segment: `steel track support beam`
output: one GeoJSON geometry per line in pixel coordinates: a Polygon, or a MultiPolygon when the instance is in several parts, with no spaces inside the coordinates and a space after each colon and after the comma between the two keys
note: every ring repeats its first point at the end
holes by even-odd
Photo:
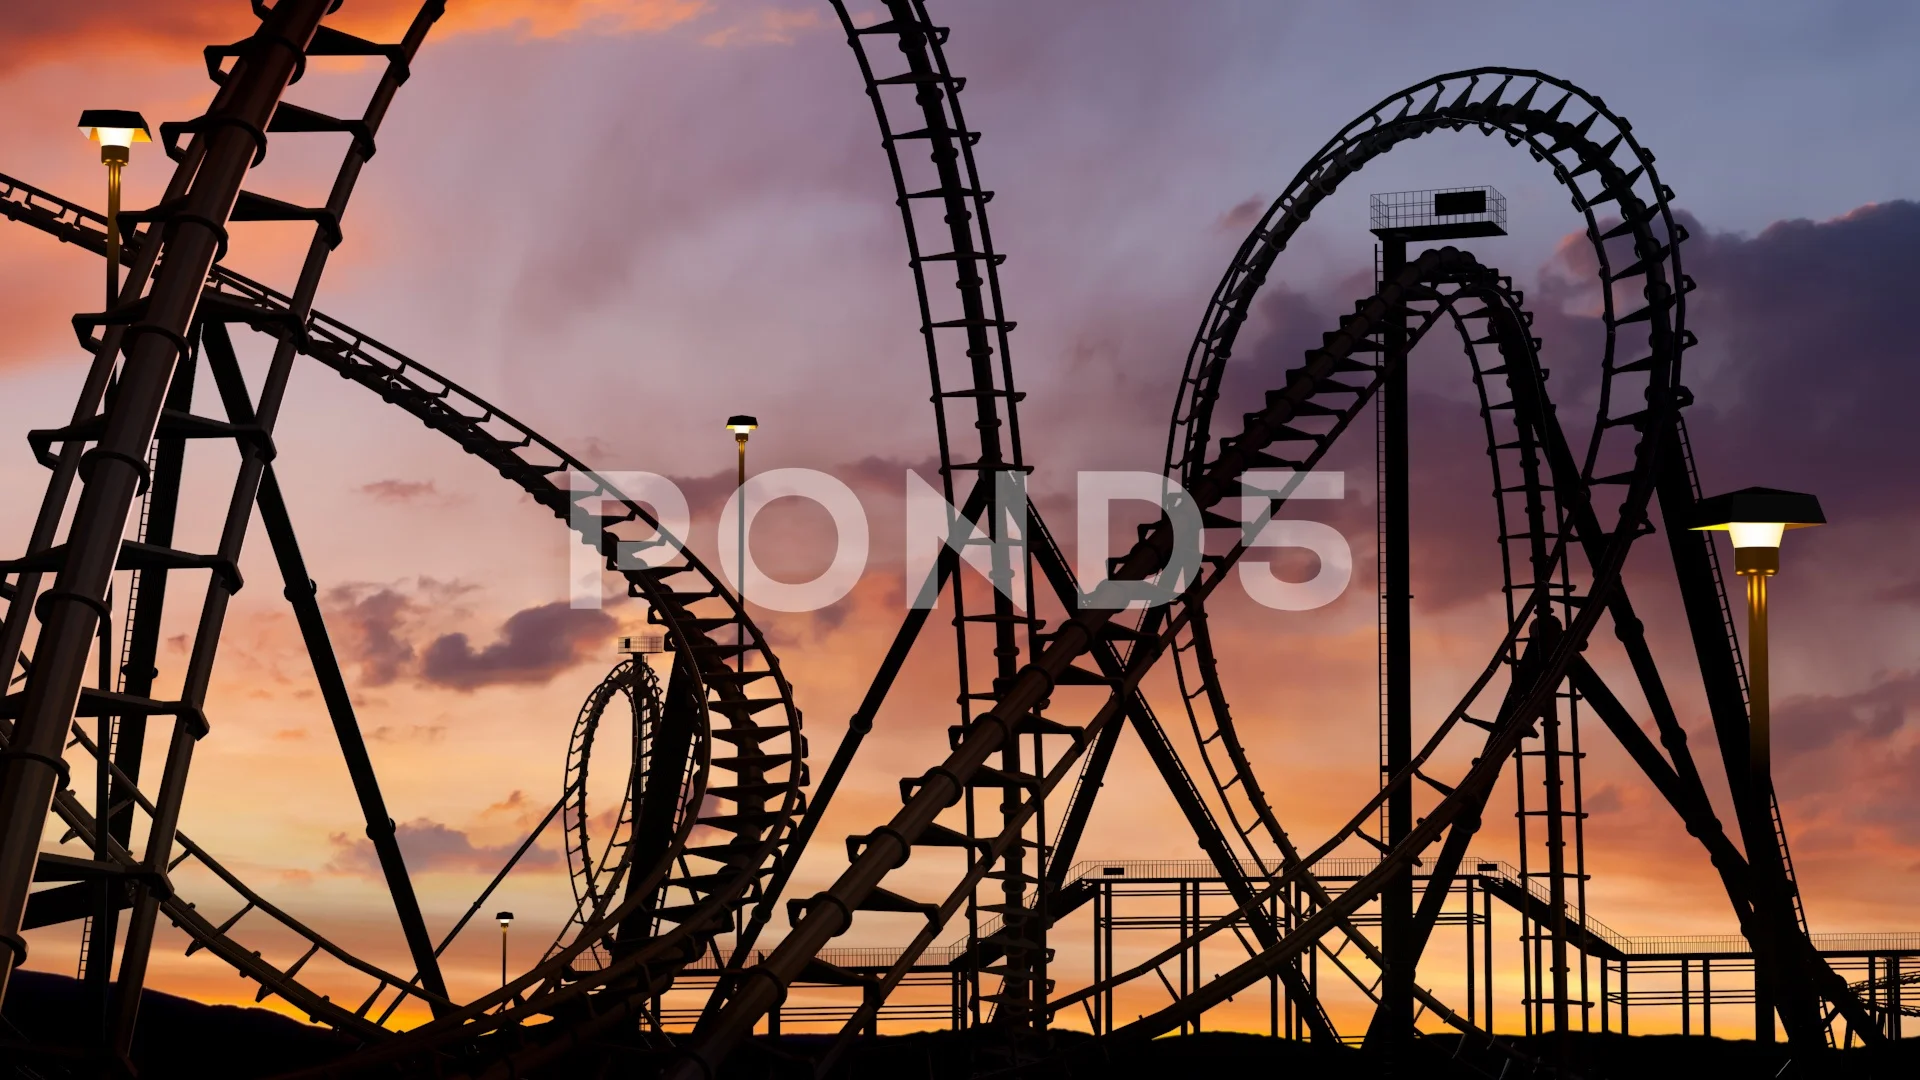
{"type": "MultiPolygon", "coordinates": [[[[254,155],[265,148],[258,140],[288,83],[304,64],[306,48],[331,4],[323,0],[285,0],[264,11],[260,30],[240,54],[208,113],[208,132],[193,141],[210,143],[184,205],[163,233],[170,238],[150,298],[149,313],[165,310],[162,288],[193,292],[178,334],[191,325],[217,250],[224,249],[224,234],[215,223],[226,220],[254,155]],[[229,93],[258,79],[259,87],[248,89],[245,107],[228,115],[229,93]],[[184,252],[178,249],[184,234],[195,241],[184,252]]],[[[159,914],[160,894],[153,883],[164,885],[196,745],[208,731],[203,713],[232,591],[238,584],[214,577],[205,593],[183,675],[181,698],[194,712],[174,723],[143,859],[149,879],[137,885],[120,972],[115,1035],[115,1053],[129,1053],[159,914]]],[[[284,401],[301,334],[280,335],[253,408],[260,443],[241,440],[241,458],[221,529],[217,557],[237,566],[271,454],[271,437],[284,401]]],[[[430,0],[414,18],[373,94],[364,119],[370,133],[377,128],[404,76],[403,70],[444,8],[430,0]]],[[[304,326],[337,235],[316,227],[287,308],[304,326]]],[[[370,147],[358,140],[346,154],[328,197],[326,209],[336,222],[343,213],[370,147]]],[[[131,373],[159,334],[142,335],[128,351],[126,371],[131,373]]],[[[118,448],[112,410],[100,448],[118,448]]],[[[158,417],[158,403],[145,417],[145,440],[150,443],[158,417]]],[[[77,515],[72,536],[88,536],[97,523],[84,530],[77,515]]],[[[124,510],[113,533],[124,531],[124,510]]]]}
{"type": "MultiPolygon", "coordinates": [[[[661,723],[655,733],[645,775],[635,768],[634,815],[630,840],[632,850],[625,887],[625,899],[632,900],[653,866],[668,856],[678,823],[681,782],[704,711],[697,695],[695,673],[688,668],[694,663],[690,654],[676,650],[665,690],[661,723]]],[[[642,905],[618,925],[615,942],[632,945],[651,936],[654,912],[649,905],[642,905]]],[[[633,663],[644,663],[637,655],[633,663]]]]}
{"type": "MultiPolygon", "coordinates": [[[[1825,1026],[1811,976],[1785,946],[1787,937],[1801,937],[1791,904],[1791,884],[1771,820],[1771,791],[1748,783],[1747,713],[1706,547],[1711,535],[1668,525],[1669,545],[1736,812],[1736,818],[1751,871],[1758,936],[1754,940],[1756,1038],[1765,1043],[1774,1041],[1776,1009],[1795,1048],[1806,1053],[1825,1050],[1825,1026]]],[[[1677,433],[1668,434],[1668,466],[1662,470],[1659,492],[1665,522],[1686,521],[1694,503],[1692,485],[1679,458],[1677,433]]]]}
{"type": "Polygon", "coordinates": [[[397,839],[396,824],[390,815],[317,599],[317,584],[309,577],[275,473],[270,466],[264,471],[257,498],[261,521],[276,556],[284,584],[284,593],[291,605],[315,674],[372,843],[421,987],[434,996],[427,1001],[436,1017],[451,1011],[445,980],[397,839]]]}
{"type": "MultiPolygon", "coordinates": [[[[1742,922],[1755,954],[1757,1036],[1763,1041],[1771,1040],[1773,1009],[1779,1008],[1797,1048],[1812,1052],[1826,1048],[1816,985],[1828,982],[1820,972],[1831,974],[1794,922],[1784,864],[1772,827],[1768,794],[1748,792],[1746,708],[1707,549],[1710,537],[1672,524],[1688,520],[1694,503],[1692,483],[1676,426],[1661,435],[1655,488],[1693,642],[1753,883],[1733,904],[1753,903],[1753,919],[1742,922]],[[1782,970],[1781,956],[1814,957],[1815,967],[1789,960],[1782,970]]],[[[1504,313],[1489,321],[1501,329],[1511,391],[1521,418],[1539,432],[1555,482],[1555,491],[1592,557],[1600,534],[1587,489],[1561,429],[1537,382],[1520,377],[1525,330],[1504,313]]],[[[1623,588],[1608,601],[1609,613],[1680,776],[1690,787],[1704,791],[1682,729],[1638,619],[1623,588]]]]}
{"type": "MultiPolygon", "coordinates": [[[[117,391],[107,405],[104,432],[87,457],[90,466],[68,533],[65,557],[52,586],[37,602],[41,626],[20,718],[0,772],[0,999],[13,969],[26,955],[20,929],[43,829],[61,771],[60,756],[78,698],[133,500],[147,482],[145,460],[206,279],[223,242],[223,228],[259,147],[253,133],[264,131],[327,7],[327,0],[284,0],[266,13],[247,54],[235,67],[207,115],[218,121],[194,141],[207,143],[178,214],[168,228],[165,257],[147,295],[145,313],[129,332],[117,391]]],[[[144,888],[127,939],[129,952],[146,946],[140,919],[154,910],[151,890],[144,888]]],[[[178,794],[161,790],[162,805],[178,794]]]]}
{"type": "MultiPolygon", "coordinates": [[[[1764,999],[1769,984],[1762,956],[1788,957],[1784,980],[1771,983],[1788,991],[1782,1011],[1797,1047],[1813,1053],[1826,1048],[1819,998],[1829,996],[1852,1018],[1859,1004],[1794,923],[1784,865],[1772,828],[1770,806],[1747,793],[1747,717],[1731,640],[1727,636],[1705,535],[1670,524],[1688,520],[1695,499],[1676,419],[1660,439],[1655,488],[1701,674],[1748,858],[1742,861],[1738,883],[1721,867],[1730,899],[1755,952],[1758,995],[1764,999]],[[1764,860],[1771,852],[1773,868],[1753,863],[1754,851],[1764,860]]],[[[1539,434],[1554,480],[1555,494],[1592,559],[1601,551],[1600,532],[1588,489],[1539,381],[1521,375],[1535,369],[1530,349],[1523,347],[1528,331],[1504,311],[1489,321],[1500,331],[1510,387],[1519,417],[1539,434]]],[[[1672,761],[1675,778],[1701,799],[1715,835],[1723,837],[1681,727],[1639,620],[1623,587],[1610,598],[1606,606],[1672,761]]],[[[1761,1036],[1768,1037],[1773,1010],[1756,1001],[1761,1036]]]]}
{"type": "MultiPolygon", "coordinates": [[[[1468,846],[1482,825],[1484,810],[1498,784],[1498,776],[1471,793],[1451,826],[1429,873],[1429,880],[1411,921],[1408,942],[1416,966],[1427,945],[1466,855],[1468,846]]],[[[1496,728],[1512,723],[1523,689],[1537,677],[1540,659],[1546,652],[1546,635],[1536,635],[1536,642],[1530,644],[1521,659],[1495,722],[1496,728]]],[[[1367,1032],[1368,1043],[1374,1045],[1391,1038],[1389,1027],[1395,1020],[1383,999],[1376,1007],[1367,1032]]],[[[1485,1027],[1492,1031],[1492,1020],[1490,1012],[1485,1027]]],[[[1471,911],[1471,896],[1469,892],[1469,915],[1471,911]]]]}
{"type": "MultiPolygon", "coordinates": [[[[138,590],[127,638],[128,648],[121,665],[124,693],[140,697],[150,696],[158,673],[156,667],[169,574],[164,565],[138,570],[138,590]]],[[[148,495],[146,542],[159,547],[172,547],[183,471],[185,438],[161,438],[155,442],[153,483],[148,495]]],[[[126,805],[110,819],[110,834],[122,847],[129,844],[135,809],[130,785],[137,785],[143,761],[148,716],[138,713],[119,717],[119,733],[114,749],[114,763],[125,776],[128,784],[115,786],[114,803],[126,805]]],[[[169,390],[167,407],[183,413],[191,410],[197,356],[202,345],[199,333],[193,336],[194,351],[181,365],[169,390]]]]}
{"type": "MultiPolygon", "coordinates": [[[[1195,838],[1225,884],[1236,905],[1245,910],[1248,924],[1263,948],[1274,948],[1282,938],[1265,905],[1255,903],[1255,889],[1243,872],[1222,830],[1195,788],[1142,694],[1136,689],[1128,694],[1124,703],[1126,716],[1175,800],[1195,838]]],[[[1079,588],[1037,510],[1029,508],[1030,534],[1036,539],[1034,557],[1060,601],[1071,612],[1078,609],[1079,588]]],[[[1288,967],[1279,973],[1316,1041],[1338,1043],[1339,1035],[1297,967],[1288,967]]],[[[1112,643],[1101,641],[1090,650],[1105,676],[1118,682],[1126,672],[1112,643]]],[[[1122,727],[1111,723],[1100,732],[1100,739],[1110,744],[1118,739],[1107,735],[1122,727]]],[[[1089,776],[1093,793],[1098,791],[1100,775],[1089,776]]],[[[1094,798],[1090,792],[1082,803],[1088,813],[1094,798]]],[[[1053,865],[1064,865],[1067,861],[1056,851],[1053,865]]]]}
{"type": "MultiPolygon", "coordinates": [[[[1020,469],[1017,441],[1010,462],[1002,433],[1012,419],[1011,387],[996,388],[993,360],[997,349],[982,287],[996,257],[987,244],[984,219],[977,244],[966,141],[957,101],[958,81],[950,79],[937,52],[942,34],[927,21],[921,0],[884,0],[924,120],[929,156],[939,181],[963,317],[980,449],[978,481],[992,484],[997,469],[1020,469]],[[999,413],[1002,396],[1007,402],[1007,418],[999,413]]],[[[1045,875],[1036,843],[1034,873],[1028,874],[1023,848],[1017,845],[1006,853],[1002,900],[1009,910],[1002,921],[1009,937],[1037,941],[1039,948],[1014,950],[1009,956],[995,1021],[1035,1027],[1044,1027],[1044,932],[1036,915],[1024,914],[1026,879],[1039,880],[1045,875]]],[[[1015,572],[1005,544],[995,542],[990,548],[992,593],[993,681],[996,695],[1019,675],[1022,656],[1010,592],[1015,572]]],[[[999,751],[999,768],[1011,776],[1025,772],[1019,740],[1010,738],[999,751]]],[[[1000,812],[1002,826],[1016,818],[1022,799],[1018,786],[1002,788],[1000,812]]],[[[1001,540],[1007,523],[995,489],[990,492],[990,538],[1001,540]]],[[[934,340],[923,289],[923,329],[932,359],[934,340]]],[[[943,442],[943,473],[951,484],[951,465],[943,442]]],[[[910,233],[914,228],[909,203],[900,203],[910,233]]],[[[967,623],[956,624],[964,655],[967,623]]],[[[884,111],[877,86],[869,86],[877,108],[884,111]]]]}
{"type": "MultiPolygon", "coordinates": [[[[1681,818],[1689,833],[1700,839],[1721,879],[1743,931],[1751,939],[1759,933],[1753,902],[1755,877],[1750,864],[1727,835],[1698,776],[1687,776],[1669,765],[1603,680],[1582,660],[1568,670],[1574,685],[1681,818]]],[[[1807,937],[1792,934],[1781,943],[1789,961],[1806,975],[1810,991],[1835,1002],[1841,1013],[1864,1039],[1878,1040],[1870,1015],[1842,978],[1828,966],[1807,937]]],[[[1667,732],[1662,732],[1662,740],[1672,746],[1667,732]]]]}
{"type": "MultiPolygon", "coordinates": [[[[436,997],[428,1001],[437,1017],[448,1011],[446,987],[418,900],[397,841],[396,827],[388,810],[317,597],[317,586],[310,575],[273,469],[269,464],[262,472],[256,503],[283,581],[284,594],[293,610],[366,824],[366,833],[374,849],[421,986],[436,997]]],[[[255,424],[253,407],[225,324],[209,321],[201,332],[207,361],[230,422],[238,427],[255,424]]]]}
{"type": "Polygon", "coordinates": [[[1070,869],[1099,793],[1104,784],[1104,776],[1125,725],[1116,725],[1104,727],[1089,750],[1082,775],[1069,803],[1048,869],[1045,889],[1048,894],[1056,893],[1066,886],[1065,876],[1070,869]]]}
{"type": "Polygon", "coordinates": [[[1783,943],[1788,936],[1801,936],[1792,908],[1792,885],[1772,824],[1771,790],[1758,790],[1749,782],[1748,713],[1706,546],[1713,543],[1710,533],[1695,532],[1675,524],[1689,520],[1695,502],[1676,430],[1664,435],[1663,464],[1657,489],[1675,571],[1745,851],[1753,876],[1755,913],[1760,936],[1753,941],[1756,970],[1755,1035],[1762,1043],[1775,1041],[1775,1010],[1785,1023],[1789,1040],[1801,1052],[1822,1052],[1826,1049],[1825,1025],[1810,973],[1802,970],[1783,943]]]}
{"type": "MultiPolygon", "coordinates": [[[[1385,639],[1385,775],[1397,775],[1411,762],[1411,604],[1409,467],[1408,330],[1404,306],[1398,306],[1384,318],[1382,339],[1384,368],[1377,407],[1382,409],[1383,473],[1380,483],[1384,596],[1382,633],[1385,639]]],[[[1381,944],[1385,965],[1382,975],[1380,1008],[1386,1020],[1369,1038],[1368,1048],[1383,1053],[1387,1075],[1393,1075],[1399,1047],[1414,1031],[1414,983],[1418,957],[1413,920],[1413,869],[1410,863],[1393,872],[1380,893],[1381,944]]],[[[1385,845],[1396,849],[1414,828],[1411,784],[1394,791],[1388,798],[1385,845]]],[[[1383,282],[1396,279],[1406,265],[1406,239],[1383,233],[1381,273],[1383,282]]]]}
{"type": "MultiPolygon", "coordinates": [[[[108,785],[110,796],[95,817],[112,841],[125,848],[129,842],[136,808],[133,793],[142,762],[147,726],[145,713],[134,713],[103,722],[98,752],[118,767],[126,782],[115,777],[108,785]]],[[[122,687],[104,686],[141,697],[149,696],[157,675],[156,660],[169,571],[162,565],[135,571],[138,591],[130,611],[126,655],[121,658],[122,687]]],[[[185,440],[176,438],[157,439],[153,458],[154,476],[147,497],[147,529],[138,539],[163,547],[171,547],[181,480],[185,440]]],[[[102,906],[88,926],[86,979],[98,1010],[102,1046],[111,1042],[111,974],[117,943],[120,905],[107,902],[102,891],[102,906]]],[[[182,359],[168,392],[167,407],[182,412],[190,411],[200,339],[198,333],[190,335],[192,348],[182,359]]],[[[99,661],[107,665],[110,642],[102,638],[99,661]]]]}
{"type": "MultiPolygon", "coordinates": [[[[931,613],[932,607],[910,608],[858,708],[850,718],[848,728],[813,793],[806,812],[786,850],[780,856],[761,903],[757,905],[733,953],[731,966],[738,966],[750,952],[773,913],[792,872],[851,765],[931,613]]],[[[935,563],[934,578],[926,590],[936,596],[945,591],[959,568],[958,553],[950,544],[943,547],[935,563]]],[[[960,512],[959,522],[976,522],[992,495],[992,477],[982,477],[975,484],[960,512]]],[[[956,524],[955,542],[965,540],[969,525],[956,524]]],[[[709,1004],[709,1013],[723,995],[714,995],[709,1004]]]]}

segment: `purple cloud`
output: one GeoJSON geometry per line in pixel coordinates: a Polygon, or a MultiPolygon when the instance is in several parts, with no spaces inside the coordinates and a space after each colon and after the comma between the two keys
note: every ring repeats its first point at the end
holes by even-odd
{"type": "MultiPolygon", "coordinates": [[[[499,868],[518,846],[516,842],[493,846],[475,844],[467,833],[424,817],[397,825],[396,838],[409,870],[414,873],[436,871],[493,872],[499,868]]],[[[336,852],[325,866],[329,872],[377,877],[381,871],[372,844],[366,838],[335,832],[328,837],[336,852]]],[[[536,843],[522,858],[519,867],[531,870],[549,869],[560,865],[560,855],[536,843]]]]}
{"type": "Polygon", "coordinates": [[[490,685],[543,683],[610,643],[619,625],[613,617],[600,610],[576,610],[561,601],[519,611],[505,621],[495,642],[476,650],[465,632],[440,636],[423,651],[420,676],[429,683],[467,691],[490,685]]]}

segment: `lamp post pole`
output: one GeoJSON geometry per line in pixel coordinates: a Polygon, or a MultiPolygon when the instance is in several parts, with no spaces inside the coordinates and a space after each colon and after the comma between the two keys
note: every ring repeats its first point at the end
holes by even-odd
{"type": "MultiPolygon", "coordinates": [[[[1767,580],[1777,569],[1778,548],[1736,548],[1736,572],[1745,582],[1749,621],[1747,669],[1749,680],[1749,757],[1748,786],[1754,816],[1764,815],[1771,830],[1772,784],[1770,762],[1770,703],[1767,580]]],[[[1774,958],[1767,972],[1760,972],[1760,958],[1756,956],[1755,997],[1756,1042],[1771,1043],[1775,1040],[1775,988],[1770,985],[1778,976],[1779,935],[1786,927],[1772,924],[1774,958]]],[[[1770,897],[1764,906],[1777,916],[1783,897],[1770,897]]],[[[1775,882],[1762,877],[1755,882],[1762,891],[1773,893],[1775,882]]]]}
{"type": "MultiPolygon", "coordinates": [[[[737,481],[736,489],[739,494],[740,503],[738,519],[738,566],[741,604],[744,613],[745,596],[746,514],[744,488],[746,476],[746,451],[749,434],[742,432],[735,435],[738,452],[737,481]]],[[[737,642],[742,648],[736,659],[736,670],[744,671],[744,643],[745,626],[743,621],[737,628],[737,642]]]]}
{"type": "Polygon", "coordinates": [[[108,190],[106,220],[106,242],[107,246],[106,269],[106,308],[111,310],[117,299],[121,253],[121,240],[118,222],[121,199],[121,171],[129,156],[126,148],[103,146],[102,155],[108,171],[108,190]]]}
{"type": "Polygon", "coordinates": [[[122,169],[130,161],[130,151],[132,143],[150,141],[150,135],[144,120],[138,112],[127,110],[85,110],[81,116],[80,127],[87,131],[89,139],[100,144],[102,161],[108,172],[106,228],[106,309],[111,309],[117,301],[122,244],[118,220],[120,210],[122,169]]]}
{"type": "MultiPolygon", "coordinates": [[[[757,427],[757,419],[749,415],[734,415],[727,421],[726,428],[734,434],[737,448],[737,474],[736,497],[739,504],[737,510],[737,582],[743,617],[745,600],[745,567],[747,548],[747,512],[744,489],[746,478],[746,453],[749,436],[757,427]]],[[[737,644],[742,647],[736,657],[736,670],[744,671],[745,649],[745,618],[737,625],[737,644]]]]}
{"type": "Polygon", "coordinates": [[[1763,799],[1771,796],[1769,648],[1768,625],[1768,580],[1776,570],[1752,567],[1738,572],[1745,578],[1749,620],[1749,649],[1748,668],[1750,687],[1750,784],[1757,797],[1763,799]]]}
{"type": "MultiPolygon", "coordinates": [[[[505,989],[508,982],[508,929],[515,916],[511,911],[501,911],[496,913],[495,917],[498,922],[502,932],[501,947],[501,989],[505,989]]],[[[506,1003],[502,1002],[501,1008],[506,1008],[506,1003]]]]}
{"type": "Polygon", "coordinates": [[[1760,928],[1754,944],[1755,968],[1754,987],[1756,1042],[1774,1042],[1776,1010],[1786,1002],[1789,1033],[1799,1043],[1816,1037],[1817,1017],[1808,1018],[1803,989],[1794,986],[1782,950],[1786,935],[1799,929],[1794,923],[1794,886],[1784,858],[1784,835],[1779,835],[1771,777],[1768,579],[1778,572],[1781,539],[1786,530],[1823,524],[1826,520],[1815,496],[1766,488],[1749,488],[1699,501],[1693,528],[1727,531],[1735,550],[1735,572],[1745,581],[1749,620],[1747,659],[1749,732],[1746,807],[1742,815],[1754,876],[1754,917],[1760,928]]]}

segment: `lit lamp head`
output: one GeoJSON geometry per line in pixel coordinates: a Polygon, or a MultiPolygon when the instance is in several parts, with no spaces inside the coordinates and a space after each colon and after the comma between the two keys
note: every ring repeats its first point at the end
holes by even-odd
{"type": "Polygon", "coordinates": [[[100,144],[103,164],[124,165],[129,161],[131,144],[138,142],[143,143],[151,141],[150,131],[143,117],[136,110],[84,110],[78,126],[87,131],[89,140],[100,144]]]}
{"type": "Polygon", "coordinates": [[[504,932],[514,919],[514,913],[510,911],[498,911],[494,917],[504,932]]]}
{"type": "Polygon", "coordinates": [[[749,434],[757,428],[757,419],[749,415],[740,414],[731,416],[726,423],[726,429],[734,433],[737,442],[744,444],[748,439],[749,434]]]}
{"type": "Polygon", "coordinates": [[[1719,530],[1728,532],[1735,550],[1735,569],[1738,574],[1774,574],[1779,568],[1779,547],[1785,530],[1825,524],[1826,520],[1816,496],[1768,488],[1752,487],[1701,500],[1695,507],[1694,530],[1719,530]]]}

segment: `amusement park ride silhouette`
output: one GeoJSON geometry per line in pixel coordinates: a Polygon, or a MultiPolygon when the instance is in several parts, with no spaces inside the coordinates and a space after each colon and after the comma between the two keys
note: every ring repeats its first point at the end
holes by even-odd
{"type": "Polygon", "coordinates": [[[682,1080],[712,1076],[800,984],[858,990],[818,1068],[827,1072],[917,973],[948,973],[954,1026],[982,1029],[980,1070],[1046,1068],[1184,1029],[1237,992],[1267,985],[1294,1035],[1341,1039],[1319,996],[1323,957],[1375,1003],[1364,1041],[1390,1061],[1416,1053],[1416,1021],[1455,1030],[1466,1067],[1555,1067],[1491,1031],[1492,993],[1444,994],[1417,979],[1421,956],[1463,887],[1471,944],[1475,889],[1516,909],[1528,929],[1528,1031],[1586,1030],[1588,960],[1626,954],[1585,912],[1579,722],[1597,720],[1664,797],[1719,876],[1750,956],[1756,1024],[1806,1050],[1899,1035],[1899,950],[1851,987],[1809,933],[1773,792],[1749,745],[1748,682],[1684,427],[1687,278],[1672,196],[1627,122],[1589,92],[1540,72],[1491,68],[1439,76],[1390,95],[1326,142],[1254,226],[1212,295],[1179,380],[1165,469],[1184,485],[1087,594],[1037,511],[1009,521],[1003,478],[1028,474],[995,246],[960,91],[923,0],[886,0],[884,19],[862,25],[834,0],[881,130],[919,297],[944,498],[961,509],[933,574],[954,630],[958,706],[947,756],[900,783],[901,809],[846,842],[847,866],[823,892],[790,898],[786,885],[933,612],[908,611],[841,743],[816,774],[782,662],[722,578],[689,551],[641,566],[622,556],[663,542],[649,511],[507,412],[312,306],[356,181],[441,3],[427,2],[398,44],[373,43],[326,26],[329,0],[256,1],[257,32],[206,54],[217,92],[203,116],[159,128],[177,172],[156,206],[118,215],[125,243],[98,213],[0,176],[0,212],[111,259],[110,304],[72,321],[93,362],[71,418],[28,437],[51,476],[25,551],[0,565],[0,668],[11,674],[0,720],[0,981],[27,957],[26,929],[80,921],[101,1067],[127,1061],[159,920],[358,1049],[310,1076],[574,1076],[607,1063],[682,1080]],[[274,469],[275,432],[295,365],[319,363],[443,434],[570,524],[592,505],[599,552],[656,624],[590,696],[573,729],[561,798],[457,925],[436,942],[423,918],[274,469]],[[1372,403],[1381,444],[1382,784],[1336,833],[1304,851],[1279,821],[1245,752],[1216,662],[1205,603],[1292,488],[1244,494],[1246,476],[1311,471],[1372,403]],[[196,748],[216,727],[204,708],[243,542],[257,511],[299,625],[411,958],[411,973],[358,957],[252,888],[177,828],[196,748]],[[1271,269],[1317,206],[1373,159],[1423,135],[1473,133],[1503,139],[1552,174],[1580,216],[1598,269],[1604,333],[1592,426],[1576,439],[1551,404],[1524,296],[1498,271],[1445,241],[1499,233],[1504,206],[1489,188],[1375,199],[1378,285],[1292,369],[1251,371],[1265,402],[1231,426],[1214,416],[1241,331],[1271,269]],[[1508,623],[1471,687],[1416,746],[1408,674],[1406,363],[1431,331],[1451,326],[1467,353],[1491,454],[1508,623]],[[1203,852],[1223,913],[1184,909],[1177,941],[1132,967],[1105,960],[1086,987],[1057,987],[1049,933],[1089,900],[1112,919],[1112,883],[1076,859],[1106,769],[1128,731],[1143,744],[1203,852]],[[552,821],[561,821],[576,906],[541,960],[473,1001],[450,997],[438,959],[552,821]],[[187,440],[231,441],[240,458],[217,547],[202,553],[174,546],[187,440]],[[325,206],[298,206],[242,187],[276,140],[350,135],[325,206]],[[369,56],[386,67],[363,116],[343,120],[282,100],[310,56],[369,56]],[[1692,653],[1657,659],[1621,575],[1634,551],[1672,562],[1692,653]],[[227,267],[247,221],[312,221],[312,242],[292,289],[278,292],[227,267]],[[1521,769],[1521,822],[1544,852],[1507,869],[1468,854],[1496,785],[1521,769]],[[1704,690],[1736,820],[1723,827],[1671,698],[1674,678],[1704,690]],[[1175,555],[1173,516],[1199,513],[1206,547],[1170,605],[1127,611],[1098,594],[1161,575],[1175,555]],[[169,599],[205,580],[186,660],[160,695],[159,625],[169,599]],[[589,765],[605,737],[632,741],[612,832],[587,807],[589,765]],[[1140,686],[1147,671],[1174,664],[1200,761],[1181,755],[1140,686]],[[1115,1023],[1113,991],[1179,966],[1182,991],[1133,1022],[1115,1023]],[[831,948],[867,912],[919,920],[898,950],[831,948]],[[236,325],[272,338],[272,363],[250,388],[234,355],[236,325]],[[1623,698],[1585,655],[1611,635],[1635,684],[1623,698]],[[1209,979],[1184,965],[1209,937],[1244,954],[1209,979]],[[1068,1009],[1092,1018],[1092,1039],[1057,1044],[1045,1032],[1068,1009]],[[192,895],[202,881],[239,895],[237,910],[209,916],[192,895]],[[986,580],[960,572],[968,543],[990,551],[986,580]],[[141,761],[150,725],[169,731],[164,761],[141,761]],[[432,1019],[401,1031],[395,1012],[409,1000],[432,1019]],[[889,877],[913,858],[917,896],[889,877]],[[48,849],[48,813],[66,833],[48,849]]]}

